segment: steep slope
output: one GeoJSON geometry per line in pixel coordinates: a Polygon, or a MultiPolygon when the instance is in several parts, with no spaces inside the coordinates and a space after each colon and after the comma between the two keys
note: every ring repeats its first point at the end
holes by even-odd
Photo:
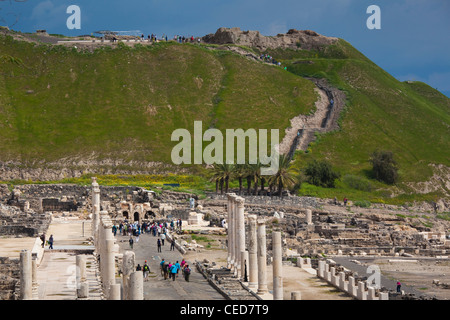
{"type": "MultiPolygon", "coordinates": [[[[368,161],[370,154],[375,150],[392,150],[399,164],[401,181],[406,182],[427,181],[433,174],[432,164],[450,166],[450,100],[435,90],[422,83],[402,83],[377,66],[342,39],[336,44],[313,51],[272,50],[271,54],[280,58],[292,73],[307,77],[324,78],[333,86],[345,92],[348,99],[346,109],[340,120],[340,130],[321,136],[318,142],[312,145],[309,153],[299,156],[300,163],[304,163],[314,158],[330,160],[343,174],[353,174],[370,177],[370,165],[368,161]]],[[[449,191],[444,188],[440,191],[445,194],[449,191]]]]}

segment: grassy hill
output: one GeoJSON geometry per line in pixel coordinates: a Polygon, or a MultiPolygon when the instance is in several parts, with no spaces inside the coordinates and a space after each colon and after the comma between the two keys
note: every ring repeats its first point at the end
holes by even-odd
{"type": "MultiPolygon", "coordinates": [[[[450,99],[427,85],[419,82],[400,82],[369,60],[345,41],[341,39],[337,44],[315,52],[294,52],[287,50],[272,51],[272,55],[283,57],[282,61],[292,73],[303,76],[325,78],[334,86],[344,91],[348,100],[345,112],[341,117],[340,130],[320,137],[318,142],[311,148],[312,152],[298,156],[300,166],[312,159],[326,159],[336,166],[342,174],[350,174],[370,178],[370,165],[368,161],[371,154],[375,149],[392,151],[398,162],[401,182],[411,182],[426,181],[433,174],[432,167],[428,164],[439,164],[450,165],[450,99]],[[309,61],[309,63],[298,63],[302,61],[309,61]]],[[[405,185],[399,184],[404,191],[408,191],[405,185]]],[[[345,187],[340,195],[346,194],[345,187]]]]}
{"type": "Polygon", "coordinates": [[[23,166],[40,166],[66,159],[119,160],[133,167],[133,163],[146,162],[171,163],[170,154],[175,142],[169,141],[173,130],[184,127],[192,132],[194,120],[203,120],[203,130],[212,127],[223,130],[229,128],[279,128],[281,140],[291,117],[312,112],[317,96],[314,91],[315,85],[302,77],[326,78],[330,84],[346,93],[347,99],[346,107],[340,118],[340,130],[320,136],[310,147],[308,153],[296,152],[296,166],[302,168],[312,159],[327,159],[343,175],[357,176],[370,181],[374,188],[370,192],[353,189],[342,179],[334,190],[326,189],[304,184],[298,194],[332,197],[353,196],[372,200],[388,198],[399,193],[414,193],[401,199],[432,199],[445,195],[441,191],[422,196],[408,186],[407,182],[427,181],[433,174],[432,164],[450,165],[450,99],[425,84],[418,82],[400,82],[372,62],[344,40],[317,50],[299,50],[279,49],[266,51],[286,66],[289,70],[252,61],[237,54],[200,45],[170,43],[161,43],[150,46],[137,45],[133,48],[119,44],[116,48],[100,47],[93,52],[82,51],[61,46],[38,45],[16,40],[9,36],[0,36],[0,162],[13,161],[23,166]],[[376,149],[393,151],[400,167],[400,183],[393,188],[370,179],[369,155],[376,149]]]}
{"type": "Polygon", "coordinates": [[[193,132],[194,119],[203,121],[203,128],[278,128],[282,130],[289,124],[289,119],[301,113],[308,113],[313,106],[316,98],[312,83],[281,69],[259,63],[254,63],[238,55],[227,52],[210,50],[190,44],[162,43],[151,46],[138,46],[132,49],[124,45],[114,49],[107,47],[99,48],[93,53],[85,53],[60,46],[34,45],[30,43],[13,41],[11,37],[0,37],[0,52],[15,59],[2,59],[0,78],[0,140],[0,161],[19,160],[24,163],[32,163],[38,160],[49,162],[68,157],[87,157],[99,159],[122,159],[126,161],[153,161],[170,162],[170,151],[176,143],[170,141],[172,131],[183,127],[193,132]]]}

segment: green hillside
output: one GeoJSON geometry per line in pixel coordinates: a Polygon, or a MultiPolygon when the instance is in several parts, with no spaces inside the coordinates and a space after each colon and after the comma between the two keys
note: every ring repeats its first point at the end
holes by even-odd
{"type": "MultiPolygon", "coordinates": [[[[302,77],[326,78],[330,84],[344,92],[347,98],[346,106],[340,117],[340,130],[322,135],[309,148],[307,153],[297,152],[295,166],[302,168],[313,159],[327,159],[343,175],[355,175],[371,181],[377,191],[373,193],[372,199],[385,198],[400,192],[414,192],[404,183],[426,181],[434,174],[429,164],[450,165],[450,99],[425,84],[417,82],[400,82],[372,62],[344,40],[318,50],[268,50],[287,70],[247,59],[237,54],[201,45],[170,43],[160,43],[150,46],[138,45],[133,48],[120,44],[116,48],[100,47],[92,53],[59,46],[41,45],[15,40],[9,36],[0,36],[0,162],[14,161],[26,166],[35,166],[70,158],[108,159],[129,161],[171,163],[170,154],[175,142],[170,141],[171,133],[177,128],[185,128],[193,132],[194,120],[203,120],[203,129],[251,128],[280,129],[280,140],[293,117],[312,112],[317,96],[314,91],[315,85],[302,77]],[[395,189],[373,180],[370,175],[369,155],[377,149],[393,151],[400,170],[400,182],[395,189]]],[[[304,184],[298,194],[333,197],[347,195],[351,192],[362,198],[369,198],[367,193],[352,190],[341,180],[336,189],[330,190],[304,184]]],[[[443,192],[417,198],[429,199],[443,196],[443,192]]]]}
{"type": "Polygon", "coordinates": [[[365,57],[345,41],[340,40],[337,44],[316,52],[295,52],[283,50],[275,50],[272,54],[283,58],[283,63],[288,65],[288,70],[297,75],[312,77],[325,78],[334,86],[344,91],[348,100],[346,109],[341,117],[341,129],[320,137],[318,142],[311,148],[312,152],[297,157],[302,165],[312,159],[326,159],[336,166],[342,174],[353,174],[370,178],[370,165],[368,161],[371,153],[376,149],[393,151],[398,163],[401,181],[406,182],[426,181],[433,174],[429,164],[439,164],[450,165],[450,99],[427,85],[419,82],[400,82],[365,57]],[[303,60],[311,63],[298,63],[303,60]]]}
{"type": "Polygon", "coordinates": [[[2,37],[0,41],[0,53],[15,59],[5,59],[1,62],[0,93],[1,114],[0,119],[1,161],[18,159],[24,163],[32,163],[39,159],[48,162],[73,156],[93,156],[97,159],[122,159],[126,161],[155,161],[170,162],[171,149],[177,142],[170,142],[173,129],[185,128],[192,132],[194,120],[203,120],[203,128],[279,128],[282,132],[289,123],[289,119],[301,113],[308,113],[314,105],[316,95],[311,82],[275,67],[253,62],[238,55],[222,51],[215,51],[188,44],[167,43],[131,48],[124,45],[114,49],[107,47],[100,48],[93,53],[85,53],[59,46],[35,45],[2,37]]]}

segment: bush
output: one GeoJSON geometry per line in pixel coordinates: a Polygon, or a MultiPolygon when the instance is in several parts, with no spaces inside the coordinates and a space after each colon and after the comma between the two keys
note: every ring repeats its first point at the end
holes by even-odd
{"type": "Polygon", "coordinates": [[[362,208],[369,208],[371,206],[371,202],[366,200],[361,200],[363,201],[356,201],[355,200],[354,205],[362,208]]]}
{"type": "Polygon", "coordinates": [[[350,187],[354,189],[367,192],[371,192],[373,188],[372,187],[371,182],[366,179],[362,177],[348,174],[343,177],[343,182],[350,187]]]}
{"type": "Polygon", "coordinates": [[[320,161],[314,160],[308,164],[305,170],[305,174],[307,178],[308,182],[314,185],[329,188],[334,188],[336,179],[340,178],[340,174],[333,170],[331,164],[324,160],[320,161]]]}
{"type": "Polygon", "coordinates": [[[373,167],[372,171],[374,178],[379,181],[384,182],[388,184],[393,184],[397,182],[399,177],[398,174],[398,170],[396,161],[394,159],[393,153],[389,151],[375,151],[371,156],[370,161],[373,167]]]}

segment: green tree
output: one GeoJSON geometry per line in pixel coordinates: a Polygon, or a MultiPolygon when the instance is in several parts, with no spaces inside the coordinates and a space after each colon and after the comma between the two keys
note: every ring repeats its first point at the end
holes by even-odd
{"type": "Polygon", "coordinates": [[[291,166],[291,161],[287,155],[279,155],[279,163],[277,172],[269,178],[269,183],[271,194],[276,187],[278,190],[279,197],[282,198],[283,190],[292,186],[297,182],[295,178],[297,174],[296,170],[291,166]]]}
{"type": "Polygon", "coordinates": [[[314,185],[329,188],[334,188],[336,179],[340,178],[340,174],[333,169],[330,163],[324,160],[320,161],[314,160],[308,163],[306,167],[304,172],[308,182],[314,185]]]}
{"type": "Polygon", "coordinates": [[[223,194],[223,187],[225,183],[225,193],[229,192],[228,191],[229,186],[229,182],[233,174],[234,170],[233,165],[224,163],[225,164],[214,164],[213,167],[213,172],[210,181],[214,181],[216,184],[216,193],[218,193],[219,185],[220,187],[221,194],[223,194]]]}
{"type": "Polygon", "coordinates": [[[393,184],[397,182],[399,177],[397,164],[391,151],[379,151],[377,150],[372,153],[370,160],[369,160],[372,165],[372,173],[375,179],[379,181],[384,182],[388,184],[393,184]]]}

